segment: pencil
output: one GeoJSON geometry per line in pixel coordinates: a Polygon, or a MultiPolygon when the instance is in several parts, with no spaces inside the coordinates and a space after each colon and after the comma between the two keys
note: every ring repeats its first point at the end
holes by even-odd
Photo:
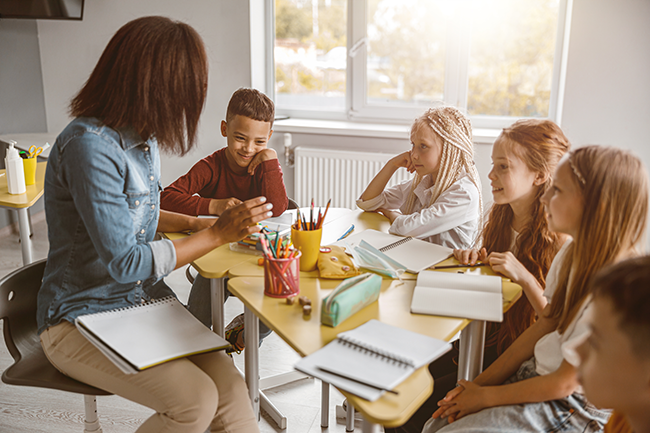
{"type": "Polygon", "coordinates": [[[313,230],[314,229],[313,224],[313,216],[314,204],[314,200],[312,197],[311,204],[310,213],[310,217],[309,230],[313,230]]]}
{"type": "Polygon", "coordinates": [[[328,211],[331,203],[331,198],[330,198],[327,203],[325,211],[321,220],[320,224],[318,228],[321,228],[328,211]]]}
{"type": "Polygon", "coordinates": [[[430,268],[435,270],[439,269],[443,269],[462,268],[467,268],[484,266],[488,266],[488,264],[486,263],[477,263],[473,265],[468,265],[458,264],[452,265],[434,266],[430,268]]]}

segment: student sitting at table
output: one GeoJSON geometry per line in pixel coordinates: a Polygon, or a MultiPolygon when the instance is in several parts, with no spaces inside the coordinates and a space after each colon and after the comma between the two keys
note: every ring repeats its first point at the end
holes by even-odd
{"type": "Polygon", "coordinates": [[[473,158],[472,130],[469,119],[454,107],[446,106],[430,109],[414,121],[410,132],[411,150],[391,158],[370,183],[356,204],[363,210],[381,212],[391,221],[390,234],[415,237],[452,248],[472,248],[479,232],[482,212],[481,183],[473,158]],[[402,166],[415,175],[412,179],[388,188],[386,186],[392,176],[402,166]]]}
{"type": "MultiPolygon", "coordinates": [[[[241,88],[233,93],[227,108],[226,119],[221,122],[221,133],[227,140],[227,145],[195,164],[190,171],[165,188],[161,196],[161,209],[192,215],[221,215],[225,210],[251,198],[263,195],[273,206],[273,216],[279,216],[287,209],[288,201],[281,168],[275,150],[266,147],[273,131],[274,104],[267,96],[255,89],[241,88]]],[[[209,280],[199,274],[192,285],[187,307],[201,322],[210,327],[212,322],[211,317],[210,286],[209,280]]],[[[225,336],[236,351],[244,350],[244,319],[241,313],[226,326],[225,336]]],[[[272,331],[260,321],[260,342],[272,331]]],[[[225,289],[225,300],[231,294],[225,289]]]]}
{"type": "Polygon", "coordinates": [[[163,17],[142,17],[127,23],[112,37],[87,81],[71,103],[71,113],[75,118],[59,135],[51,151],[45,177],[45,208],[48,228],[49,250],[41,288],[38,294],[37,324],[42,346],[50,362],[65,375],[151,408],[155,411],[136,431],[140,433],[204,433],[209,427],[211,432],[259,432],[244,381],[230,357],[222,351],[199,354],[163,363],[134,374],[126,374],[79,332],[74,324],[77,316],[137,306],[151,299],[151,292],[172,293],[162,280],[165,275],[218,247],[259,231],[257,223],[270,216],[272,205],[262,197],[253,198],[224,212],[218,220],[206,220],[160,210],[160,151],[183,155],[195,145],[199,120],[207,93],[208,63],[203,42],[197,32],[186,24],[163,17]],[[197,232],[184,239],[153,241],[156,231],[185,231],[197,232]]]}
{"type": "Polygon", "coordinates": [[[650,431],[650,329],[650,256],[627,260],[602,271],[591,282],[594,294],[589,317],[590,337],[576,349],[581,361],[578,370],[578,376],[586,397],[596,406],[614,409],[612,416],[604,429],[604,433],[646,433],[650,431]]]}
{"type": "Polygon", "coordinates": [[[638,158],[620,149],[587,145],[569,153],[560,161],[553,178],[553,185],[541,199],[545,207],[550,230],[570,235],[574,240],[565,243],[554,259],[548,274],[545,295],[550,301],[539,319],[518,337],[495,362],[472,381],[461,380],[439,403],[439,408],[423,429],[423,433],[476,431],[489,432],[518,431],[543,431],[590,432],[600,431],[609,418],[609,411],[599,410],[586,399],[577,377],[578,358],[563,350],[583,340],[588,333],[586,309],[590,298],[589,280],[599,269],[638,254],[637,248],[644,241],[648,210],[648,179],[642,163],[638,158]]]}
{"type": "MultiPolygon", "coordinates": [[[[488,326],[483,366],[487,368],[519,335],[533,323],[546,304],[543,294],[546,274],[554,257],[565,240],[565,235],[552,233],[549,229],[540,197],[550,188],[552,174],[561,157],[570,149],[570,143],[562,131],[554,122],[547,120],[528,119],[519,121],[504,129],[495,142],[492,151],[492,161],[493,167],[488,176],[492,183],[493,204],[481,236],[482,249],[455,250],[454,254],[461,263],[473,265],[480,259],[488,262],[488,253],[494,270],[505,275],[523,287],[525,295],[505,314],[503,323],[490,322],[488,326]]],[[[403,426],[393,429],[386,429],[387,432],[412,433],[420,432],[425,423],[437,408],[437,403],[456,382],[459,351],[457,341],[452,350],[428,366],[436,384],[433,394],[403,426]]]]}

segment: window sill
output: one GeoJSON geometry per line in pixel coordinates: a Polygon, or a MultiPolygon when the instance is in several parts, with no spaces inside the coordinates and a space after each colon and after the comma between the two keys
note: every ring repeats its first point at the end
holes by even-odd
{"type": "MultiPolygon", "coordinates": [[[[324,120],[289,118],[275,121],[273,126],[274,132],[326,135],[353,136],[358,137],[381,138],[408,139],[409,129],[410,125],[365,123],[346,121],[324,120]]],[[[474,140],[475,144],[492,145],[502,130],[499,129],[477,129],[473,130],[474,140]]]]}

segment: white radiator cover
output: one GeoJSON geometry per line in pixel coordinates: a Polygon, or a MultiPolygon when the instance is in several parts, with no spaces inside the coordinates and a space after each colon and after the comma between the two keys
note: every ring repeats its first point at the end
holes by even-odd
{"type": "MultiPolygon", "coordinates": [[[[325,206],[328,200],[332,199],[331,206],[352,209],[357,209],[356,201],[370,182],[394,154],[336,150],[317,148],[295,147],[294,198],[301,207],[309,206],[313,197],[316,206],[325,206]]],[[[387,186],[391,186],[409,179],[413,176],[404,168],[400,168],[392,177],[387,186]]]]}

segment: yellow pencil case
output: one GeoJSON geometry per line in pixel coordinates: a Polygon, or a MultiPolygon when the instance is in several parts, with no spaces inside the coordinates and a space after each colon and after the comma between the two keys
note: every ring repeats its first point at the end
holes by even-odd
{"type": "Polygon", "coordinates": [[[319,254],[317,266],[319,270],[319,274],[321,278],[330,279],[343,279],[353,277],[359,275],[360,271],[356,266],[351,257],[346,254],[342,247],[331,245],[326,247],[331,250],[328,252],[320,252],[319,254]]]}
{"type": "Polygon", "coordinates": [[[344,280],[333,292],[323,299],[321,309],[321,323],[328,326],[335,327],[345,320],[365,307],[378,300],[381,288],[382,279],[379,275],[371,273],[366,273],[362,275],[344,280]]]}

